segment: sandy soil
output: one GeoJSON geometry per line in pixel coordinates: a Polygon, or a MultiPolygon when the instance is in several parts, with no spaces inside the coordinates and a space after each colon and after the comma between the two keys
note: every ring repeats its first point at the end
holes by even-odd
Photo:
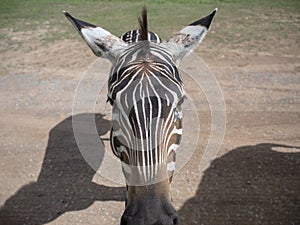
{"type": "MultiPolygon", "coordinates": [[[[210,111],[203,94],[193,88],[192,84],[186,84],[188,94],[195,96],[199,95],[199,116],[201,127],[201,136],[195,153],[187,165],[175,176],[172,188],[173,202],[180,215],[181,224],[231,224],[243,225],[256,224],[300,224],[300,149],[300,60],[299,47],[291,49],[290,56],[258,51],[254,54],[228,50],[219,54],[210,52],[208,39],[197,51],[207,63],[220,83],[226,101],[227,123],[225,136],[217,158],[213,160],[203,174],[199,172],[198,166],[209,135],[210,123],[210,111]]],[[[0,84],[1,100],[0,122],[1,126],[0,177],[1,182],[0,189],[0,225],[31,224],[98,224],[105,225],[118,224],[124,208],[125,188],[98,175],[85,161],[80,153],[74,138],[72,127],[72,103],[76,87],[81,77],[95,59],[90,51],[81,40],[73,41],[58,41],[46,44],[35,42],[35,35],[21,46],[11,46],[12,51],[2,50],[0,84]]],[[[110,123],[108,118],[102,115],[101,109],[96,116],[97,126],[101,137],[106,137],[109,132],[110,123]]],[[[84,119],[94,115],[89,111],[75,116],[84,119]]],[[[29,34],[19,33],[16,38],[28,38],[29,34]]],[[[107,139],[103,138],[103,142],[107,143],[107,139]]]]}

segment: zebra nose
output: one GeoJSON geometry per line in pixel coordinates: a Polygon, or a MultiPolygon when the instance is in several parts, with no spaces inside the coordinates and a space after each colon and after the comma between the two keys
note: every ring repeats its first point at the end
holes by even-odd
{"type": "Polygon", "coordinates": [[[153,225],[178,225],[178,218],[177,214],[173,214],[175,215],[170,216],[170,221],[165,221],[167,220],[161,221],[157,221],[156,223],[150,224],[153,225]]]}
{"type": "Polygon", "coordinates": [[[172,215],[171,215],[169,219],[164,218],[163,221],[157,221],[154,223],[148,223],[143,220],[139,221],[139,219],[131,217],[126,217],[128,216],[123,215],[121,219],[121,225],[136,225],[140,224],[149,225],[178,225],[178,215],[176,214],[172,215]]]}

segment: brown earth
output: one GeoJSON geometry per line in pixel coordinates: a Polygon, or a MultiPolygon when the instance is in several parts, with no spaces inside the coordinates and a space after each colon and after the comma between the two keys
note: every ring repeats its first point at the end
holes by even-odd
{"type": "MultiPolygon", "coordinates": [[[[226,133],[217,158],[213,160],[203,174],[199,172],[199,163],[208,138],[210,127],[210,111],[203,94],[191,84],[186,84],[187,93],[194,97],[198,101],[201,130],[199,143],[194,155],[185,167],[175,176],[172,186],[173,204],[179,212],[181,224],[239,224],[300,224],[300,128],[300,55],[299,46],[282,45],[280,51],[291,54],[281,54],[256,50],[253,54],[238,49],[215,52],[210,51],[208,37],[197,51],[209,66],[219,82],[225,97],[227,118],[226,133]]],[[[39,42],[37,36],[22,32],[11,34],[17,39],[28,38],[21,46],[10,46],[10,50],[1,50],[1,74],[0,81],[1,103],[0,122],[1,126],[0,177],[1,182],[0,189],[0,224],[98,224],[105,225],[118,224],[124,208],[125,190],[122,186],[98,175],[85,161],[79,151],[72,131],[72,104],[76,86],[95,58],[81,40],[73,41],[66,40],[43,44],[39,42]]],[[[95,121],[105,144],[110,125],[109,119],[101,114],[100,108],[95,121]]],[[[90,112],[74,116],[83,119],[94,115],[90,112]]],[[[189,121],[194,118],[184,118],[189,121]]]]}

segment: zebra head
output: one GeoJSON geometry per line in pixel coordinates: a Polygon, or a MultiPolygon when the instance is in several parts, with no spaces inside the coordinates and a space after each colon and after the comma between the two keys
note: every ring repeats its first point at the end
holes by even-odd
{"type": "Polygon", "coordinates": [[[104,29],[72,17],[69,13],[64,12],[65,15],[86,42],[96,56],[107,58],[111,61],[112,67],[108,83],[108,100],[112,106],[111,148],[116,156],[120,159],[127,186],[126,208],[121,219],[121,225],[169,225],[178,224],[178,215],[171,204],[170,185],[175,168],[176,151],[181,140],[182,128],[182,116],[181,105],[185,96],[182,80],[178,68],[179,62],[193,50],[199,44],[206,34],[216,12],[216,9],[208,16],[194,22],[185,27],[166,41],[162,41],[155,33],[148,31],[146,10],[145,7],[139,20],[140,30],[130,30],[119,38],[104,29]]]}

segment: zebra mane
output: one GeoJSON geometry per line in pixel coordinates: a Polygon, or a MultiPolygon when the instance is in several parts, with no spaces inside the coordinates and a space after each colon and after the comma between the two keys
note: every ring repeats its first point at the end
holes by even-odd
{"type": "Polygon", "coordinates": [[[146,40],[148,40],[148,27],[147,14],[147,10],[146,6],[144,6],[142,12],[141,16],[138,19],[138,20],[140,27],[140,33],[141,41],[146,40]]]}

